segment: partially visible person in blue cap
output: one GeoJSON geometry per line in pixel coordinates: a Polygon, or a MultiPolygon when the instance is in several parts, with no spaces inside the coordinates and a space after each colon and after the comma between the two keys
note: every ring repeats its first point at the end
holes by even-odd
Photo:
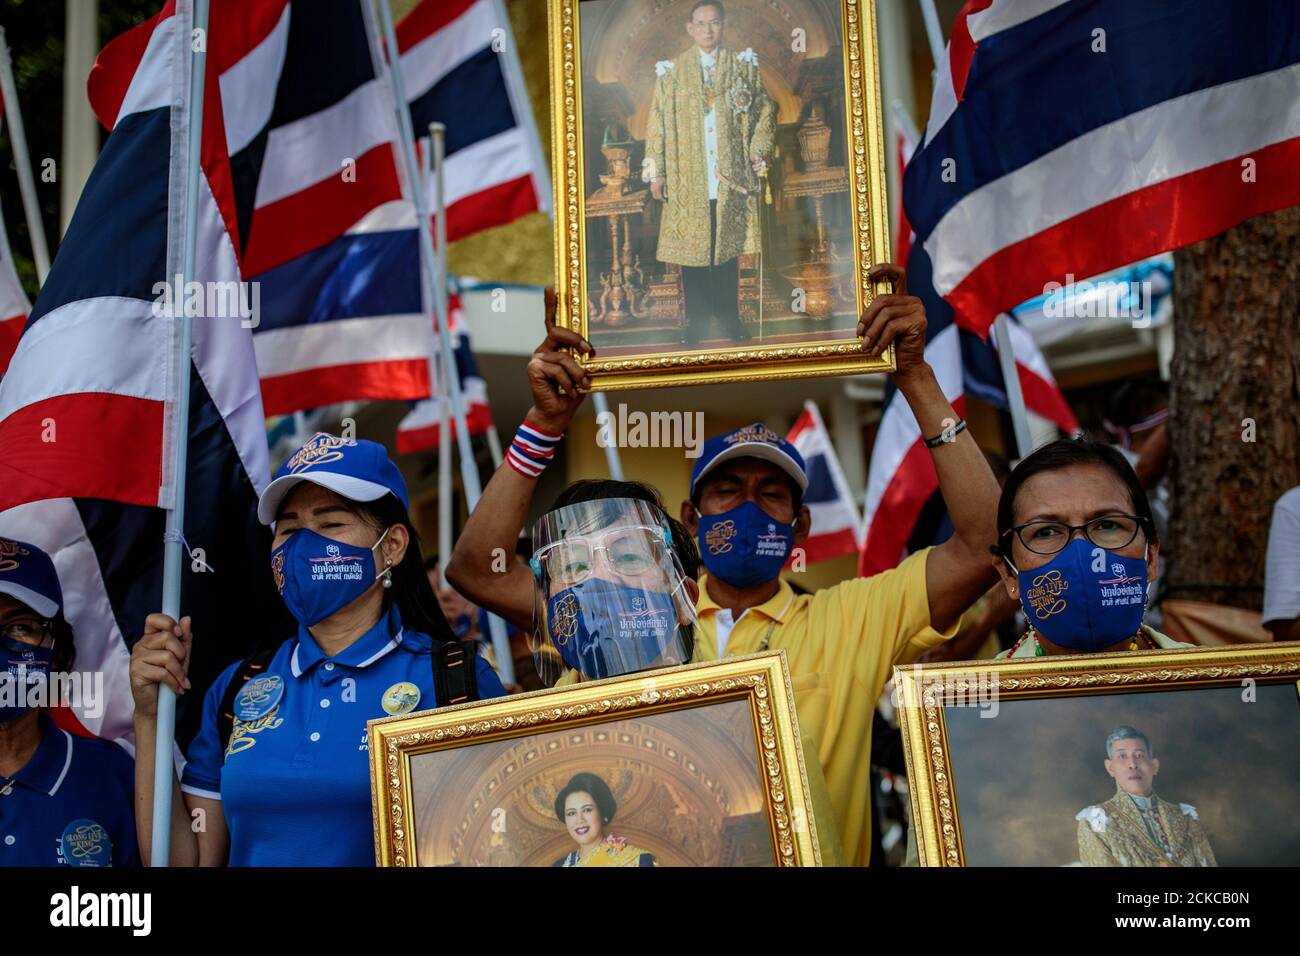
{"type": "MultiPolygon", "coordinates": [[[[809,484],[800,454],[770,427],[758,422],[708,440],[693,470],[689,499],[681,505],[681,522],[696,539],[706,571],[699,579],[693,661],[704,661],[780,648],[786,652],[802,735],[820,757],[847,864],[866,865],[871,852],[870,767],[872,716],[895,664],[906,663],[955,634],[962,615],[997,580],[987,553],[997,538],[998,483],[963,421],[947,400],[924,354],[927,321],[923,301],[907,294],[905,269],[889,264],[872,267],[871,279],[893,283],[894,291],[872,298],[857,327],[864,353],[879,358],[892,344],[897,367],[891,377],[919,426],[955,531],[947,542],[911,555],[894,568],[801,595],[779,576],[784,563],[809,536],[811,515],[802,498],[809,484]]],[[[454,585],[477,604],[516,621],[531,613],[532,581],[525,568],[499,575],[483,557],[512,544],[527,514],[536,483],[573,418],[591,381],[574,354],[595,355],[591,345],[577,333],[554,324],[556,299],[548,292],[545,339],[527,368],[534,402],[510,450],[462,532],[446,573],[454,585]]]]}
{"type": "MultiPolygon", "coordinates": [[[[374,864],[367,720],[505,694],[492,666],[456,641],[426,577],[404,480],[382,445],[319,433],[285,462],[259,498],[258,518],[275,528],[269,569],[288,609],[299,622],[298,632],[269,654],[231,665],[206,693],[201,724],[174,797],[171,845],[171,865],[369,866],[374,864]],[[195,834],[191,816],[201,809],[206,825],[195,834]]],[[[138,773],[137,822],[146,856],[150,846],[157,697],[160,683],[184,693],[192,636],[189,619],[152,614],[131,658],[138,773]]]]}
{"type": "Polygon", "coordinates": [[[39,547],[20,541],[0,537],[0,719],[0,866],[139,866],[134,815],[133,759],[115,743],[68,733],[52,720],[53,708],[59,704],[57,675],[69,674],[75,658],[73,632],[64,615],[62,592],[53,562],[39,547]]]}

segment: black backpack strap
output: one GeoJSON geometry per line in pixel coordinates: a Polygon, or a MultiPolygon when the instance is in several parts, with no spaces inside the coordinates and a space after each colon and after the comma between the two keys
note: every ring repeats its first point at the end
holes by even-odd
{"type": "Polygon", "coordinates": [[[478,700],[476,673],[476,648],[474,642],[464,643],[450,639],[440,647],[435,647],[431,654],[434,687],[437,706],[441,707],[478,700]]]}
{"type": "Polygon", "coordinates": [[[228,685],[218,710],[218,738],[221,743],[223,757],[233,735],[234,723],[234,702],[239,692],[247,681],[261,674],[273,659],[277,648],[269,648],[257,652],[241,662],[228,685]]]}

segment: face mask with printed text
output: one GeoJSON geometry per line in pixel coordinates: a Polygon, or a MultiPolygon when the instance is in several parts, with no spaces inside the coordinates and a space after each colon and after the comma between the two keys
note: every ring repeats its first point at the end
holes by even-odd
{"type": "Polygon", "coordinates": [[[1075,538],[1045,566],[1018,572],[1020,600],[1029,623],[1055,645],[1082,652],[1099,651],[1135,634],[1143,621],[1148,584],[1146,559],[1128,558],[1096,546],[1081,538],[1075,538]]]}
{"type": "Polygon", "coordinates": [[[365,593],[377,579],[372,554],[384,539],[387,532],[373,546],[366,548],[334,540],[304,528],[296,531],[279,547],[272,552],[271,563],[275,583],[290,613],[303,625],[310,627],[327,618],[365,593]]]}
{"type": "Polygon", "coordinates": [[[794,525],[774,519],[758,505],[749,500],[719,515],[701,515],[698,542],[703,563],[710,574],[735,587],[747,588],[772,580],[778,576],[793,547],[794,525]]]}

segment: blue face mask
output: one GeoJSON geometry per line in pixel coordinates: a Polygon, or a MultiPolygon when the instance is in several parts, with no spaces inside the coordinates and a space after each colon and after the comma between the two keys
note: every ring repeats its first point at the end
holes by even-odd
{"type": "Polygon", "coordinates": [[[1148,583],[1146,559],[1128,558],[1098,547],[1081,538],[1075,538],[1045,566],[1018,573],[1020,599],[1029,623],[1056,645],[1081,652],[1099,651],[1135,634],[1143,620],[1148,583]]]}
{"type": "Polygon", "coordinates": [[[677,615],[671,594],[617,584],[604,579],[592,577],[557,593],[548,602],[547,628],[552,641],[568,666],[593,679],[632,673],[656,665],[677,634],[677,615]]]}
{"type": "Polygon", "coordinates": [[[17,651],[3,649],[5,669],[0,671],[0,724],[6,724],[20,717],[31,709],[30,702],[33,697],[48,693],[50,672],[52,665],[52,648],[24,647],[17,651]]]}
{"type": "Polygon", "coordinates": [[[734,587],[747,588],[773,580],[777,577],[791,552],[793,541],[793,525],[778,521],[753,502],[746,501],[737,507],[718,515],[701,516],[698,541],[703,562],[709,573],[734,587]]]}
{"type": "Polygon", "coordinates": [[[303,625],[310,627],[327,618],[365,593],[377,579],[372,554],[383,540],[384,535],[370,548],[354,546],[328,538],[304,528],[295,532],[272,553],[271,566],[276,585],[290,613],[303,625]]]}

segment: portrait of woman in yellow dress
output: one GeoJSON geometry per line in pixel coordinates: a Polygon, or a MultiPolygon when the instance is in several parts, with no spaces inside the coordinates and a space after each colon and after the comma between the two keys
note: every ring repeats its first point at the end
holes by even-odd
{"type": "Polygon", "coordinates": [[[607,831],[617,809],[616,801],[607,784],[598,776],[586,772],[575,774],[556,796],[554,808],[557,819],[566,826],[578,848],[552,864],[557,867],[598,866],[614,867],[657,866],[652,854],[607,831]]]}

